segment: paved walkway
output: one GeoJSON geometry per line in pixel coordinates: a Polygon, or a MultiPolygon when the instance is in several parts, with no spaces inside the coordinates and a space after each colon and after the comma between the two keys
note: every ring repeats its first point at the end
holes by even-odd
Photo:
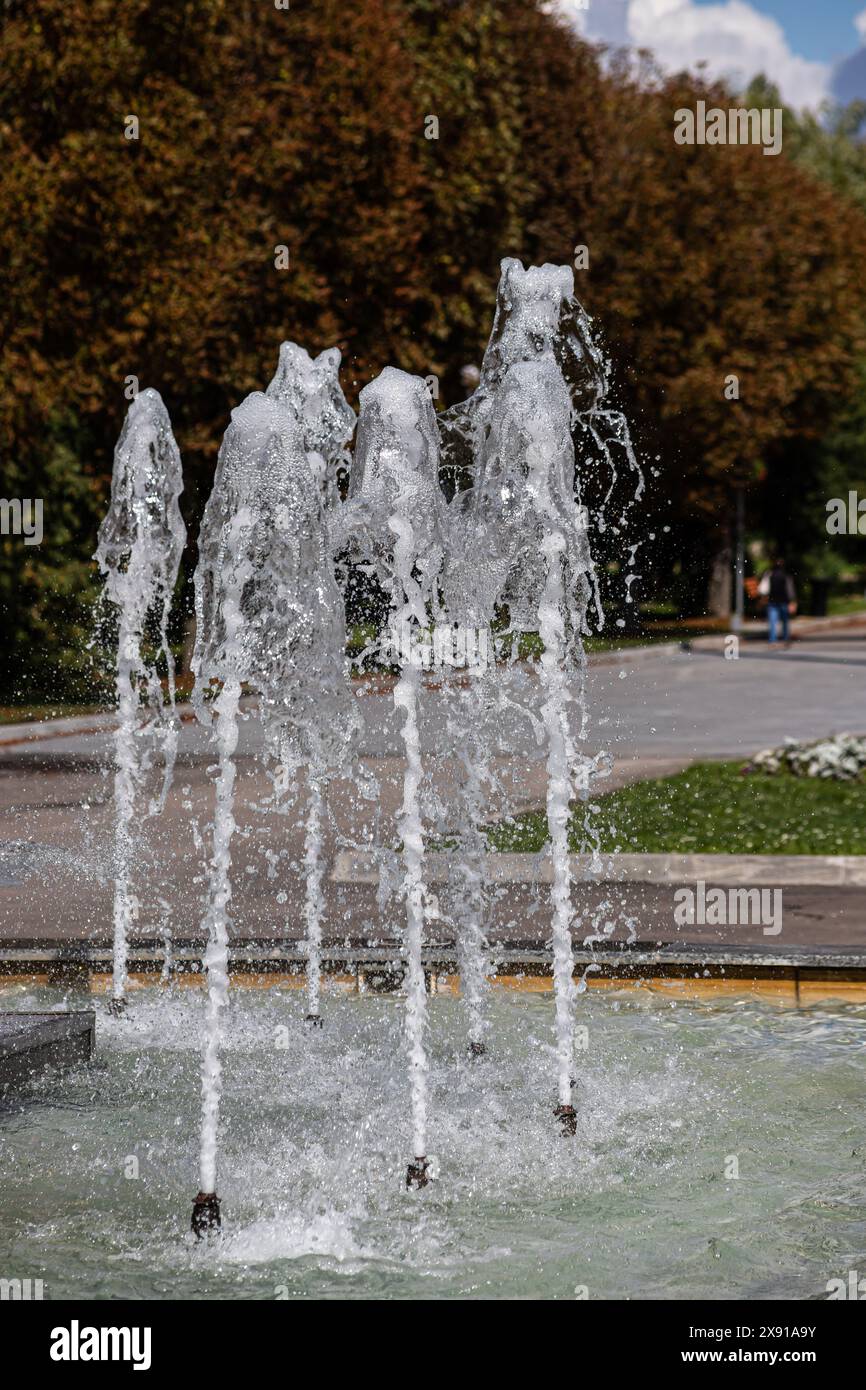
{"type": "MultiPolygon", "coordinates": [[[[738,660],[726,660],[720,651],[700,644],[689,654],[669,650],[594,663],[589,673],[590,753],[606,748],[616,757],[613,786],[638,776],[662,775],[699,758],[741,758],[786,736],[817,737],[835,730],[866,731],[866,628],[823,632],[775,654],[759,643],[742,643],[738,660]]],[[[0,727],[0,940],[110,939],[112,826],[111,721],[89,719],[55,730],[0,727]]],[[[203,864],[213,796],[207,769],[213,758],[205,731],[191,721],[184,724],[179,771],[164,816],[140,826],[138,932],[147,935],[168,926],[176,936],[199,936],[205,889],[203,864]]],[[[239,829],[233,850],[235,934],[300,937],[302,888],[298,871],[302,840],[303,776],[293,805],[277,816],[267,804],[273,789],[253,757],[260,743],[258,721],[250,717],[241,731],[237,814],[239,829]]],[[[379,798],[366,803],[347,779],[332,787],[326,849],[330,863],[339,847],[397,843],[394,816],[401,794],[402,762],[391,696],[375,689],[358,694],[364,720],[361,763],[380,780],[379,798]]],[[[660,885],[620,884],[578,890],[583,922],[649,942],[685,938],[672,925],[671,889],[660,885]]],[[[800,888],[786,900],[785,943],[866,944],[866,907],[861,889],[800,888]]],[[[492,814],[542,802],[545,772],[529,721],[512,712],[498,717],[491,732],[493,765],[501,784],[490,804],[492,814]]],[[[393,940],[399,925],[399,903],[379,904],[370,886],[328,884],[326,932],[334,938],[393,940]]],[[[462,774],[441,690],[429,690],[420,703],[421,738],[429,763],[431,803],[445,829],[456,782],[462,774]]],[[[512,883],[499,888],[491,915],[497,936],[547,934],[547,891],[512,883]]],[[[443,901],[441,925],[431,922],[431,932],[449,930],[449,905],[443,901]]],[[[684,929],[689,939],[706,940],[708,930],[684,929]]]]}
{"type": "MultiPolygon", "coordinates": [[[[717,638],[695,643],[690,653],[668,647],[605,654],[591,663],[588,680],[591,752],[605,746],[620,760],[664,760],[681,763],[700,758],[744,758],[761,747],[781,742],[786,735],[804,739],[844,730],[866,732],[866,625],[810,635],[787,649],[772,650],[763,642],[743,641],[737,660],[725,660],[717,638]]],[[[100,761],[110,758],[111,716],[85,716],[52,725],[0,726],[0,770],[57,757],[58,763],[78,757],[100,761]]],[[[388,686],[357,687],[365,722],[361,754],[375,758],[400,756],[401,746],[388,686]]],[[[447,711],[439,689],[431,689],[422,696],[419,723],[423,750],[441,752],[450,739],[447,711]]],[[[515,714],[497,718],[491,742],[501,754],[536,754],[537,744],[529,723],[515,714]]],[[[184,719],[180,753],[186,758],[210,757],[208,734],[192,717],[184,719]]],[[[262,744],[259,722],[250,718],[241,727],[239,755],[256,753],[262,744]]],[[[507,687],[509,676],[504,670],[499,680],[507,687]]]]}

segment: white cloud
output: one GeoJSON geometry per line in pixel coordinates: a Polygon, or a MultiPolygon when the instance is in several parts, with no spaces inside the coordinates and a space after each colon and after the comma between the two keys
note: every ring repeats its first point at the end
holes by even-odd
{"type": "Polygon", "coordinates": [[[866,8],[853,19],[854,25],[862,41],[866,44],[866,8]]]}
{"type": "Polygon", "coordinates": [[[628,44],[627,15],[630,0],[589,0],[588,4],[582,5],[579,0],[560,0],[550,5],[550,9],[557,9],[566,16],[580,32],[593,39],[616,45],[628,44]]]}
{"type": "MultiPolygon", "coordinates": [[[[587,13],[577,9],[573,0],[560,0],[561,11],[573,20],[576,15],[579,28],[588,37],[650,49],[665,70],[693,69],[703,61],[710,76],[728,79],[734,87],[743,87],[759,72],[763,72],[778,85],[787,104],[815,107],[828,95],[831,67],[802,57],[792,52],[781,24],[743,0],[723,0],[711,5],[696,5],[693,0],[591,0],[587,13]]],[[[854,21],[866,37],[866,9],[854,21]]]]}

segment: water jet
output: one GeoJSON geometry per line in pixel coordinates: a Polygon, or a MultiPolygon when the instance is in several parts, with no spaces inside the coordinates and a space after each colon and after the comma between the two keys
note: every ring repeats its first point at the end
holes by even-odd
{"type": "MultiPolygon", "coordinates": [[[[572,799],[587,792],[599,765],[579,752],[587,727],[584,642],[592,597],[601,616],[573,435],[579,419],[600,443],[606,430],[623,442],[623,421],[601,407],[607,375],[567,267],[524,267],[510,259],[503,264],[492,331],[473,396],[437,417],[426,380],[389,367],[362,389],[354,452],[348,447],[356,419],[341,390],[337,349],[312,357],[296,343],[284,343],[267,393],[255,392],[231,413],[199,534],[193,705],[216,753],[205,955],[207,997],[201,1079],[200,1189],[192,1224],[219,1224],[216,1175],[222,1072],[222,1017],[228,998],[237,753],[243,691],[255,696],[254,716],[263,730],[262,764],[273,772],[273,809],[284,812],[294,794],[303,799],[303,908],[307,1030],[323,1027],[321,977],[329,782],[353,765],[362,721],[346,678],[346,619],[336,565],[353,565],[377,581],[389,612],[369,648],[397,669],[392,695],[404,765],[392,875],[405,918],[400,941],[411,1136],[408,1188],[428,1184],[429,1018],[426,977],[435,995],[436,973],[424,960],[426,922],[440,913],[427,884],[426,768],[422,756],[422,669],[433,653],[453,663],[454,634],[465,652],[495,651],[494,631],[538,634],[541,649],[532,666],[541,709],[518,703],[544,750],[552,880],[550,895],[557,1117],[566,1136],[577,1133],[572,1091],[576,913],[567,833],[572,799]],[[442,480],[463,480],[448,500],[442,480]]],[[[183,540],[179,523],[180,460],[160,398],[150,391],[131,407],[118,448],[111,510],[100,533],[100,561],[121,614],[118,756],[115,1009],[123,1008],[127,929],[136,907],[129,880],[133,795],[138,774],[131,751],[136,682],[152,693],[156,677],[140,656],[146,616],[156,607],[164,643],[167,606],[183,540]],[[135,485],[149,478],[156,509],[139,506],[135,485]]],[[[487,661],[471,666],[447,697],[448,725],[463,772],[457,804],[456,938],[469,1057],[488,1055],[488,961],[485,802],[493,782],[486,739],[506,704],[497,688],[497,666],[487,661]]],[[[170,765],[177,733],[164,738],[170,765]]],[[[363,786],[356,766],[353,793],[363,786]]]]}
{"type": "Polygon", "coordinates": [[[135,846],[135,817],[154,748],[161,750],[164,766],[161,791],[151,798],[149,815],[159,814],[165,804],[172,778],[178,735],[174,709],[174,665],[167,635],[169,612],[186,536],[178,501],[183,485],[180,456],[161,395],[151,388],[139,392],[131,402],[114,454],[110,506],[100,528],[95,558],[105,581],[103,595],[117,610],[118,630],[115,680],[119,721],[114,736],[115,872],[113,917],[114,935],[112,995],[119,1011],[126,999],[128,938],[139,905],[131,883],[135,846]],[[160,658],[165,662],[168,699],[167,707],[157,669],[160,658]],[[156,654],[149,651],[148,627],[156,627],[156,654]]]}

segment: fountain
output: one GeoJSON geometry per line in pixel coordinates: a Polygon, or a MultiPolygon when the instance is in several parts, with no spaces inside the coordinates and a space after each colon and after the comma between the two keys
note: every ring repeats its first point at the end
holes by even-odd
{"type": "Polygon", "coordinates": [[[196,679],[194,702],[199,719],[211,726],[207,697],[214,682],[218,688],[214,704],[218,767],[205,964],[208,982],[205,1047],[202,1068],[202,1121],[199,1193],[194,1203],[193,1230],[199,1235],[220,1222],[216,1183],[216,1141],[221,1089],[220,1016],[227,999],[231,848],[239,701],[243,682],[259,695],[259,714],[284,766],[305,748],[317,770],[345,757],[355,715],[343,673],[345,637],[338,592],[329,565],[319,487],[308,464],[301,429],[291,412],[270,396],[255,392],[232,412],[199,535],[199,562],[195,576],[197,637],[192,666],[196,679]]]}
{"type": "MultiPolygon", "coordinates": [[[[598,407],[607,385],[603,365],[566,267],[530,268],[504,260],[492,333],[474,395],[438,419],[425,381],[389,366],[361,391],[354,458],[348,448],[355,418],[340,388],[336,348],[312,358],[296,344],[284,342],[268,393],[254,393],[232,412],[202,523],[196,574],[195,712],[214,737],[217,759],[205,964],[207,977],[199,1190],[192,1225],[198,1236],[221,1224],[215,1177],[222,1082],[220,1017],[227,1001],[235,763],[242,688],[256,696],[267,756],[275,760],[284,788],[306,768],[307,804],[303,856],[307,1023],[321,1027],[324,789],[330,774],[346,768],[360,720],[345,678],[346,620],[333,566],[339,554],[374,577],[389,600],[389,617],[373,648],[399,665],[393,696],[404,754],[403,798],[397,816],[402,862],[405,1027],[412,1129],[406,1187],[423,1188],[429,1182],[427,1008],[423,947],[427,902],[419,720],[423,635],[429,629],[490,635],[504,617],[509,633],[537,632],[543,648],[537,663],[553,872],[550,939],[555,993],[556,1115],[564,1135],[575,1136],[573,1015],[575,998],[568,818],[575,789],[587,786],[595,765],[577,754],[586,729],[583,639],[595,583],[584,508],[577,502],[573,434],[579,422],[598,436],[621,426],[598,407]],[[439,479],[447,469],[463,483],[448,504],[439,479]]],[[[495,671],[470,671],[457,728],[465,775],[461,798],[459,945],[471,1056],[486,1052],[483,788],[489,776],[481,729],[495,671]]],[[[100,562],[112,573],[127,636],[140,634],[144,614],[159,595],[165,613],[179,554],[177,526],[166,528],[169,544],[137,551],[122,578],[139,607],[121,597],[109,543],[117,507],[114,499],[100,539],[100,562]]],[[[131,413],[118,448],[115,485],[120,495],[130,464],[147,442],[137,422],[146,418],[168,461],[178,460],[156,393],[145,393],[131,413]]],[[[118,760],[118,840],[126,850],[130,818],[129,697],[124,666],[118,760]]],[[[123,872],[118,875],[118,917],[128,916],[128,890],[123,872]]],[[[170,472],[175,508],[180,471],[170,472]]]]}
{"type": "Polygon", "coordinates": [[[112,1007],[117,1012],[126,1006],[129,929],[138,907],[130,881],[137,796],[148,769],[152,743],[161,747],[164,769],[161,792],[149,808],[156,815],[164,806],[172,778],[178,733],[174,710],[174,666],[167,635],[169,611],[186,536],[178,502],[183,487],[180,456],[162,398],[157,391],[148,388],[134,396],[115,450],[109,510],[101,524],[95,558],[105,579],[104,596],[117,608],[119,625],[116,670],[118,722],[115,734],[115,866],[112,1007]],[[158,673],[159,658],[165,659],[169,703],[166,709],[158,673]],[[155,651],[153,637],[148,645],[148,625],[156,626],[155,651]],[[139,724],[142,708],[151,716],[144,725],[139,724]]]}
{"type": "MultiPolygon", "coordinates": [[[[179,734],[166,623],[182,545],[180,461],[163,404],[151,390],[133,402],[117,449],[111,503],[96,552],[119,623],[112,858],[104,873],[99,774],[76,769],[97,788],[68,804],[86,808],[80,844],[63,864],[52,847],[27,843],[41,875],[14,846],[8,894],[69,893],[93,938],[55,952],[58,977],[0,981],[9,1013],[54,1010],[96,987],[107,946],[97,940],[102,882],[113,894],[112,1003],[96,1010],[100,1072],[81,1064],[0,1106],[0,1252],[12,1272],[27,1258],[54,1298],[201,1298],[390,1297],[821,1298],[858,1266],[864,1212],[858,1108],[864,1085],[863,974],[789,946],[688,946],[663,972],[649,931],[631,952],[606,888],[591,909],[569,854],[570,813],[611,766],[589,737],[585,633],[603,621],[595,570],[607,542],[631,570],[623,494],[643,487],[623,418],[608,406],[606,370],[566,268],[506,262],[477,391],[438,415],[423,380],[388,367],[362,390],[357,426],[338,384],[339,354],[283,345],[275,379],[232,411],[200,530],[196,576],[195,726],[183,728],[184,799],[165,802],[179,734]],[[549,836],[540,873],[487,852],[489,821],[503,809],[546,807],[549,836]],[[348,685],[344,594],[360,575],[380,587],[383,611],[357,621],[379,669],[348,685]],[[382,790],[370,825],[356,796],[378,763],[382,790]],[[198,1160],[192,1230],[201,1239],[178,1240],[178,1220],[198,1160]],[[277,796],[237,798],[249,754],[260,760],[246,788],[273,781],[277,796]],[[148,861],[160,872],[152,894],[136,893],[135,864],[148,861]],[[578,975],[604,961],[613,988],[587,990],[578,975]],[[153,979],[121,1014],[134,962],[153,979]],[[204,960],[207,1001],[183,986],[204,960]],[[465,651],[461,671],[445,671],[455,637],[465,651]],[[297,828],[271,818],[290,804],[303,815],[297,828]],[[228,1010],[229,970],[248,984],[228,1010]],[[297,877],[297,922],[284,905],[297,877]],[[390,772],[397,772],[397,809],[391,822],[390,772]],[[198,827],[214,807],[206,848],[198,827]]],[[[587,876],[602,868],[599,838],[586,819],[587,876]]]]}
{"type": "MultiPolygon", "coordinates": [[[[342,669],[346,638],[339,593],[322,551],[316,563],[323,591],[313,589],[313,600],[325,598],[329,642],[321,644],[320,677],[336,696],[339,710],[317,702],[291,723],[295,745],[290,756],[285,741],[280,749],[280,763],[285,778],[291,765],[303,762],[307,764],[308,802],[303,860],[305,876],[306,971],[308,1004],[307,1023],[312,1027],[322,1027],[320,954],[323,893],[322,829],[325,787],[329,773],[337,770],[346,757],[353,730],[357,732],[359,721],[345,685],[342,669]],[[327,736],[334,727],[347,730],[345,737],[335,740],[327,736]],[[329,729],[326,719],[330,713],[339,716],[329,729]]],[[[355,414],[345,399],[339,381],[340,351],[335,348],[322,352],[314,359],[299,345],[287,341],[280,346],[278,368],[265,394],[281,403],[291,413],[301,431],[308,464],[320,490],[325,525],[329,513],[340,503],[339,472],[351,462],[347,446],[355,427],[355,414]]]]}
{"type": "Polygon", "coordinates": [[[340,502],[340,471],[347,472],[351,459],[348,446],[356,424],[355,414],[345,398],[339,382],[340,352],[335,348],[324,351],[314,359],[300,346],[292,342],[285,342],[281,345],[277,370],[265,394],[282,403],[291,413],[301,429],[308,462],[319,484],[325,509],[333,508],[340,502]]]}
{"type": "MultiPolygon", "coordinates": [[[[390,367],[362,390],[356,452],[351,474],[348,503],[336,536],[370,564],[390,597],[392,626],[398,630],[425,629],[431,606],[436,606],[436,585],[443,554],[444,499],[438,486],[439,444],[435,413],[425,381],[390,367]]],[[[420,1188],[428,1184],[427,1129],[426,985],[422,961],[425,892],[423,831],[419,807],[419,791],[422,774],[418,726],[418,696],[421,668],[410,645],[394,691],[394,707],[404,715],[401,730],[406,762],[402,806],[398,818],[404,861],[403,888],[406,913],[406,1032],[409,1062],[414,1160],[407,1167],[407,1187],[420,1188]]]]}
{"type": "Polygon", "coordinates": [[[485,866],[487,847],[482,827],[485,783],[490,779],[479,711],[487,701],[486,672],[470,675],[468,689],[457,694],[457,707],[452,725],[463,768],[464,780],[458,796],[460,827],[458,836],[457,907],[459,966],[462,994],[465,1002],[469,1056],[475,1058],[486,1055],[489,1023],[485,1010],[489,964],[484,922],[485,908],[485,866]]]}
{"type": "Polygon", "coordinates": [[[572,272],[566,267],[523,268],[516,260],[503,261],[494,325],[474,395],[448,412],[444,428],[451,467],[468,469],[473,483],[459,498],[459,544],[450,547],[445,603],[460,604],[469,618],[489,621],[496,601],[507,604],[511,631],[537,631],[544,647],[539,663],[544,699],[541,707],[547,746],[547,811],[554,871],[552,891],[552,945],[556,1001],[557,1115],[564,1135],[576,1134],[576,1112],[572,1102],[574,971],[568,832],[569,806],[574,795],[575,745],[569,722],[570,676],[580,676],[584,662],[582,634],[588,631],[586,613],[594,578],[583,511],[576,504],[572,430],[575,414],[591,412],[606,385],[600,357],[592,342],[587,320],[574,297],[572,272]]]}
{"type": "Polygon", "coordinates": [[[544,697],[541,710],[547,741],[547,813],[554,870],[552,893],[552,943],[556,1002],[557,1114],[567,1135],[576,1133],[576,1115],[572,1101],[574,971],[568,821],[573,793],[574,742],[570,734],[568,706],[572,696],[566,679],[573,649],[583,661],[581,639],[589,590],[587,576],[591,567],[585,529],[580,526],[573,500],[574,459],[570,431],[571,402],[557,363],[542,358],[511,364],[495,396],[484,481],[493,473],[503,491],[510,493],[506,525],[514,528],[514,566],[503,592],[513,607],[512,624],[537,629],[543,648],[539,663],[544,697]]]}

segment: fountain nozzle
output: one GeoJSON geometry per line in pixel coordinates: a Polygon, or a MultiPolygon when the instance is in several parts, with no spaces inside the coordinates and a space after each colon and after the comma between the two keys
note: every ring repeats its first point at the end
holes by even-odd
{"type": "Polygon", "coordinates": [[[306,1015],[305,1024],[308,1028],[316,1028],[321,1029],[323,1026],[323,1020],[320,1014],[314,1013],[310,1013],[306,1015]]]}
{"type": "Polygon", "coordinates": [[[577,1132],[577,1113],[575,1107],[569,1103],[562,1105],[558,1105],[554,1110],[554,1115],[561,1123],[563,1137],[574,1137],[577,1132]]]}
{"type": "Polygon", "coordinates": [[[477,1058],[486,1055],[486,1044],[482,1041],[470,1040],[469,1045],[469,1053],[471,1058],[477,1058]]]}
{"type": "Polygon", "coordinates": [[[197,1239],[201,1239],[211,1231],[219,1230],[221,1226],[220,1205],[220,1200],[215,1193],[209,1193],[199,1192],[194,1200],[191,1222],[191,1228],[197,1239]]]}
{"type": "Polygon", "coordinates": [[[128,1007],[128,999],[124,996],[119,997],[113,997],[108,1004],[108,1014],[118,1017],[123,1015],[128,1007]]]}
{"type": "Polygon", "coordinates": [[[428,1170],[430,1165],[426,1156],[416,1156],[413,1162],[408,1165],[406,1179],[407,1190],[424,1188],[429,1182],[428,1170]]]}

